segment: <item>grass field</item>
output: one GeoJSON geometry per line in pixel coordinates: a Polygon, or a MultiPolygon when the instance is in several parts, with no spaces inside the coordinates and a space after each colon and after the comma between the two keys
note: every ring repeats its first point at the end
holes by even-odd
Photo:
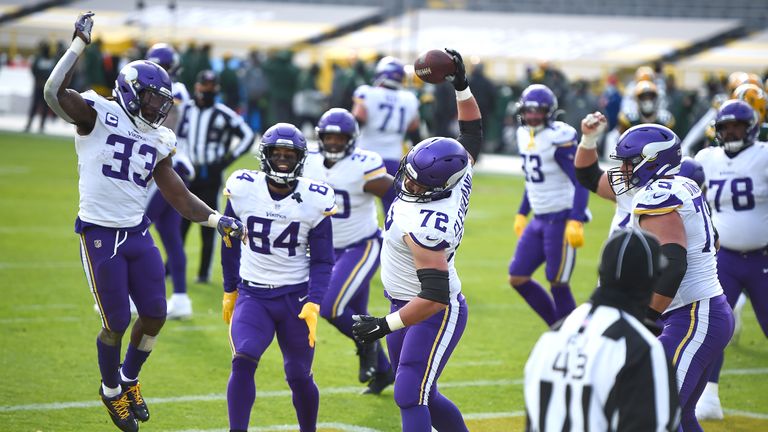
{"type": "MultiPolygon", "coordinates": [[[[83,274],[73,222],[77,212],[77,181],[76,158],[71,140],[16,134],[0,134],[0,294],[0,431],[116,431],[98,400],[99,375],[94,342],[100,323],[83,274]]],[[[440,381],[442,391],[460,406],[472,431],[507,431],[523,429],[522,370],[529,351],[546,326],[506,283],[506,268],[515,244],[512,222],[522,191],[521,178],[477,175],[464,238],[457,262],[470,312],[467,329],[440,381]]],[[[192,320],[167,323],[141,376],[143,391],[152,412],[152,421],[142,425],[142,430],[162,431],[227,430],[225,391],[231,362],[226,327],[220,318],[221,272],[217,267],[211,285],[189,284],[195,312],[192,320]]],[[[320,419],[322,431],[398,431],[399,415],[390,387],[379,397],[358,395],[357,364],[353,344],[325,322],[320,324],[314,371],[321,393],[320,419]]],[[[746,306],[742,337],[728,348],[720,392],[724,407],[729,410],[725,421],[705,423],[706,431],[768,431],[768,345],[756,322],[750,306],[746,306]]],[[[251,431],[296,430],[295,419],[278,349],[274,343],[261,361],[257,376],[257,398],[251,419],[251,431]]],[[[595,220],[586,227],[586,246],[580,250],[572,284],[578,303],[587,299],[594,285],[599,248],[605,237],[613,209],[608,203],[593,198],[590,203],[595,220]]],[[[378,276],[371,288],[371,313],[382,316],[387,308],[378,276]]],[[[189,277],[192,281],[199,258],[197,229],[188,239],[189,277]]],[[[236,167],[255,166],[255,159],[238,161],[236,167]]]]}

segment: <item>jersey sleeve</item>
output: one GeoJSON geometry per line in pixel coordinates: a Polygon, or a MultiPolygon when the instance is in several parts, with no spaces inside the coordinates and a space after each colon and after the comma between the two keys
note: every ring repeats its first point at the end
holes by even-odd
{"type": "Polygon", "coordinates": [[[354,91],[353,96],[353,100],[363,100],[365,99],[367,94],[370,87],[369,85],[361,85],[354,91]]]}
{"type": "Polygon", "coordinates": [[[173,156],[176,152],[176,137],[173,131],[165,127],[162,126],[156,129],[157,148],[159,152],[158,156],[158,160],[161,160],[169,156],[173,156]]]}
{"type": "Polygon", "coordinates": [[[306,186],[306,192],[301,193],[303,198],[305,193],[310,205],[314,206],[317,211],[312,210],[317,216],[312,223],[312,228],[316,227],[325,217],[335,215],[338,210],[335,200],[335,196],[334,189],[329,185],[323,182],[305,179],[307,181],[306,186]]]}
{"type": "MultiPolygon", "coordinates": [[[[233,172],[226,181],[223,193],[229,202],[241,202],[246,193],[246,188],[255,182],[257,174],[249,170],[241,169],[233,172]]],[[[233,204],[233,209],[237,212],[237,208],[233,204]]]]}
{"type": "Polygon", "coordinates": [[[553,134],[552,143],[555,147],[565,147],[574,146],[576,143],[577,133],[575,129],[571,126],[562,122],[558,122],[554,125],[556,125],[555,133],[553,134]]]}
{"type": "Polygon", "coordinates": [[[385,176],[387,173],[382,157],[377,153],[373,152],[365,152],[366,157],[362,164],[363,164],[363,177],[365,182],[377,179],[385,176]]]}
{"type": "Polygon", "coordinates": [[[633,214],[638,215],[663,215],[674,211],[683,206],[683,202],[672,190],[661,187],[657,184],[653,184],[651,188],[646,188],[638,192],[634,202],[633,210],[633,214]]]}
{"type": "Polygon", "coordinates": [[[409,236],[414,243],[423,248],[435,251],[443,250],[451,246],[454,240],[453,236],[449,235],[449,229],[453,228],[448,216],[442,212],[426,208],[414,206],[409,208],[409,212],[404,212],[395,215],[395,220],[402,233],[409,236]]]}

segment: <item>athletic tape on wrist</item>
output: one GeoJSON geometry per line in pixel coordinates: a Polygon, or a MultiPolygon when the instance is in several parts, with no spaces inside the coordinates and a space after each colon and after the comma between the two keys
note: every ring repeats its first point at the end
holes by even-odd
{"type": "Polygon", "coordinates": [[[385,318],[389,327],[391,331],[395,331],[404,328],[405,326],[398,312],[389,313],[385,318]]]}
{"type": "Polygon", "coordinates": [[[469,87],[465,89],[460,91],[456,91],[456,97],[457,101],[463,101],[469,99],[473,96],[469,87]]]}

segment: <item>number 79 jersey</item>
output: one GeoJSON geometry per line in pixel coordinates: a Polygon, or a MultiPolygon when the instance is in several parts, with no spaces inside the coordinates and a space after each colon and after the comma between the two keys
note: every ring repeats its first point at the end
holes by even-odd
{"type": "Polygon", "coordinates": [[[437,251],[444,251],[448,264],[450,294],[453,299],[461,290],[461,283],[455,268],[455,255],[463,236],[465,218],[467,214],[472,185],[472,168],[470,168],[448,197],[440,200],[423,203],[406,202],[398,199],[392,204],[386,217],[384,239],[381,254],[381,277],[385,290],[391,298],[408,301],[416,297],[421,290],[421,285],[417,275],[412,254],[404,239],[407,234],[418,246],[437,251]]]}
{"type": "Polygon", "coordinates": [[[713,212],[713,220],[719,232],[721,245],[726,248],[737,251],[749,251],[764,248],[768,245],[768,143],[755,143],[732,158],[726,155],[722,147],[708,147],[699,152],[696,157],[703,167],[707,184],[707,199],[713,212]]]}
{"type": "Polygon", "coordinates": [[[700,300],[714,297],[724,293],[717,277],[716,251],[714,243],[714,231],[708,208],[703,198],[702,193],[695,181],[676,175],[674,178],[654,181],[636,193],[632,205],[632,217],[633,225],[639,228],[639,220],[642,215],[660,215],[676,211],[683,221],[687,243],[687,269],[676,295],[666,311],[669,311],[700,300]]]}
{"type": "Polygon", "coordinates": [[[226,183],[224,193],[236,215],[248,228],[248,246],[241,248],[240,265],[240,277],[245,280],[261,284],[278,286],[298,284],[309,280],[309,259],[308,252],[309,234],[325,217],[336,213],[336,207],[333,189],[326,184],[299,177],[293,193],[280,200],[273,199],[269,191],[265,173],[241,169],[232,173],[226,183]]]}
{"type": "Polygon", "coordinates": [[[128,228],[138,226],[143,220],[149,185],[152,181],[152,173],[157,163],[175,152],[175,134],[163,126],[147,131],[139,131],[131,119],[117,102],[108,100],[90,90],[81,94],[83,98],[96,112],[96,121],[91,133],[84,136],[75,134],[75,145],[78,158],[79,188],[80,199],[78,216],[82,221],[110,228],[128,228]]]}

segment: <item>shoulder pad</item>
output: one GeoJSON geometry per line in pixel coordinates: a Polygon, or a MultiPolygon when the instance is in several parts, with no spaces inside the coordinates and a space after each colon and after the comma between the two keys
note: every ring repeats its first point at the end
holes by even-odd
{"type": "Polygon", "coordinates": [[[553,145],[557,146],[569,144],[575,144],[577,133],[575,129],[571,126],[565,123],[559,121],[553,122],[553,130],[552,141],[553,145]]]}
{"type": "Polygon", "coordinates": [[[634,197],[633,213],[639,215],[662,215],[676,210],[683,205],[682,200],[673,192],[676,188],[671,180],[657,180],[650,185],[637,192],[635,199],[634,197]],[[669,189],[664,185],[670,185],[669,189]]]}
{"type": "Polygon", "coordinates": [[[355,90],[353,94],[353,98],[362,99],[364,99],[366,95],[371,87],[368,85],[361,85],[355,90]]]}
{"type": "Polygon", "coordinates": [[[325,216],[330,216],[334,214],[338,211],[335,201],[335,195],[334,190],[331,186],[324,182],[303,177],[299,177],[299,183],[296,189],[301,195],[303,201],[317,208],[325,216]]]}
{"type": "Polygon", "coordinates": [[[226,181],[224,190],[223,192],[225,196],[229,198],[240,197],[244,195],[248,187],[254,185],[257,181],[261,181],[260,172],[243,169],[240,169],[233,172],[226,181]]]}

